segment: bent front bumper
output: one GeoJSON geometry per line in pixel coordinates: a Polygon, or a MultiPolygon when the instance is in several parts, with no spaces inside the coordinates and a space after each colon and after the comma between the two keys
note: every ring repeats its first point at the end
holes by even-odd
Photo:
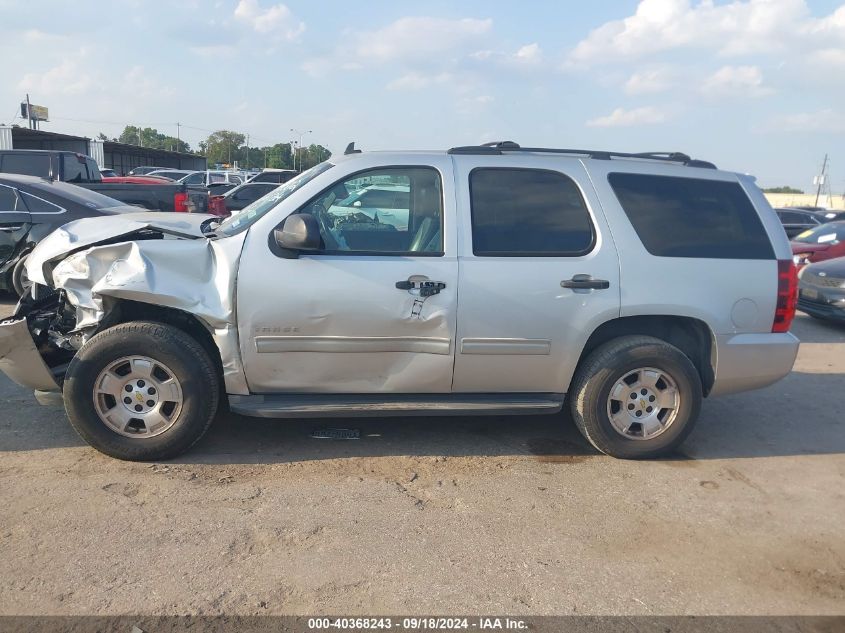
{"type": "Polygon", "coordinates": [[[61,391],[58,383],[38,351],[28,329],[26,319],[0,321],[0,369],[13,381],[22,386],[41,391],[61,391]]]}
{"type": "Polygon", "coordinates": [[[798,352],[799,340],[790,333],[752,333],[732,335],[716,335],[716,365],[715,380],[710,395],[721,395],[751,390],[767,386],[781,379],[790,373],[798,352]]]}

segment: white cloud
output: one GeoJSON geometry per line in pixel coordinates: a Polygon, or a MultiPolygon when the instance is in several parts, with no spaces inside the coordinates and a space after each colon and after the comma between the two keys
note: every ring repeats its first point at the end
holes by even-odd
{"type": "Polygon", "coordinates": [[[840,133],[845,133],[845,112],[837,112],[831,109],[825,109],[820,111],[789,114],[771,117],[764,126],[763,131],[778,133],[804,133],[815,132],[831,134],[840,133]]]}
{"type": "Polygon", "coordinates": [[[276,4],[266,8],[262,8],[257,0],[240,0],[234,11],[234,17],[249,26],[258,33],[274,35],[277,39],[294,40],[305,30],[305,23],[297,19],[285,4],[276,4]]]}
{"type": "Polygon", "coordinates": [[[26,73],[18,84],[18,89],[23,92],[33,93],[46,96],[57,95],[81,95],[90,90],[95,84],[93,77],[84,69],[89,65],[80,63],[87,57],[83,51],[76,56],[72,56],[42,73],[26,73]]]}
{"type": "Polygon", "coordinates": [[[607,22],[593,31],[573,49],[569,59],[570,64],[598,63],[621,59],[632,59],[683,47],[713,50],[724,55],[734,55],[765,52],[781,49],[796,38],[811,33],[840,33],[845,14],[841,9],[824,20],[811,19],[805,0],[737,0],[717,5],[711,0],[703,0],[694,4],[689,0],[641,0],[634,14],[624,19],[607,22]]]}
{"type": "Polygon", "coordinates": [[[701,92],[709,96],[719,97],[732,96],[757,97],[771,94],[772,90],[764,85],[762,72],[758,66],[724,66],[704,80],[700,87],[701,92]]]}
{"type": "Polygon", "coordinates": [[[430,17],[403,17],[381,29],[360,33],[356,36],[352,54],[359,59],[380,62],[392,62],[406,60],[440,61],[437,56],[464,48],[490,32],[492,25],[492,19],[449,19],[430,17]]]}
{"type": "Polygon", "coordinates": [[[666,119],[666,114],[651,106],[645,106],[628,110],[621,108],[617,108],[610,115],[595,118],[586,122],[587,127],[626,127],[638,125],[657,124],[664,122],[666,119]]]}
{"type": "Polygon", "coordinates": [[[513,56],[513,57],[517,62],[529,64],[535,64],[541,62],[543,55],[540,47],[537,43],[533,43],[521,47],[513,56]]]}
{"type": "Polygon", "coordinates": [[[638,95],[659,93],[667,90],[673,86],[675,82],[675,75],[674,71],[666,67],[655,67],[636,72],[625,82],[625,92],[630,95],[638,95]]]}

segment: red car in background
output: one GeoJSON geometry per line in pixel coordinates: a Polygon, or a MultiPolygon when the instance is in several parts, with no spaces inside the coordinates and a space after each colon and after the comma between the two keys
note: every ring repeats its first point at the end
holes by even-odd
{"type": "Polygon", "coordinates": [[[104,176],[101,180],[105,183],[140,184],[169,184],[174,182],[172,179],[158,176],[104,176]]]}
{"type": "Polygon", "coordinates": [[[845,221],[838,221],[819,225],[792,238],[791,245],[795,262],[799,267],[808,264],[845,256],[845,221]]]}

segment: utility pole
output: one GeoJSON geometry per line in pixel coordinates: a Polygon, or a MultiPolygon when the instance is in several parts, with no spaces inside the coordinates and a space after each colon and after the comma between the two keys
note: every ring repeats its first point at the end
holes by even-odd
{"type": "Polygon", "coordinates": [[[244,168],[248,169],[249,167],[249,148],[250,150],[249,141],[249,134],[246,134],[246,167],[244,168]]]}
{"type": "MultiPolygon", "coordinates": [[[[291,128],[290,131],[294,133],[299,135],[299,148],[300,152],[299,171],[302,172],[302,162],[303,158],[301,153],[302,151],[302,142],[304,135],[312,133],[312,130],[304,130],[304,131],[291,128]]],[[[294,162],[294,169],[296,169],[295,164],[295,159],[294,162]]]]}
{"type": "Polygon", "coordinates": [[[33,129],[33,124],[31,110],[30,98],[28,92],[26,95],[26,111],[29,129],[33,129]]]}
{"type": "Polygon", "coordinates": [[[180,137],[180,123],[178,122],[176,123],[177,129],[177,151],[180,151],[180,144],[181,146],[180,137]]]}
{"type": "Polygon", "coordinates": [[[814,206],[818,207],[818,203],[822,187],[825,181],[826,176],[825,174],[829,155],[825,154],[822,167],[821,174],[816,178],[817,182],[817,190],[815,202],[814,206]]]}

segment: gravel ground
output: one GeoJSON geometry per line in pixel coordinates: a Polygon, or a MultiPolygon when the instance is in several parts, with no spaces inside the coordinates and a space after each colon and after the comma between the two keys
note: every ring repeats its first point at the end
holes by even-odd
{"type": "MultiPolygon", "coordinates": [[[[766,390],[706,401],[697,429],[674,460],[626,463],[594,453],[563,416],[353,420],[347,423],[362,430],[360,441],[313,440],[310,434],[320,421],[288,422],[221,416],[200,444],[179,460],[151,465],[114,461],[85,446],[66,422],[62,409],[39,407],[27,391],[0,378],[0,615],[41,614],[499,613],[520,614],[845,614],[845,417],[841,413],[845,376],[845,327],[823,324],[799,315],[793,330],[804,342],[793,374],[766,390]]],[[[12,310],[6,298],[0,315],[12,310]]]]}

